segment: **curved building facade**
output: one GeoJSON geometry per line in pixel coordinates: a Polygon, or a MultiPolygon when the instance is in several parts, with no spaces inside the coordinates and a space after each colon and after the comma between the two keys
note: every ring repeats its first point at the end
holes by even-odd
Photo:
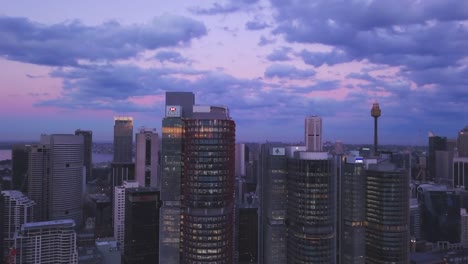
{"type": "Polygon", "coordinates": [[[219,112],[211,116],[207,114],[217,110],[212,107],[209,112],[196,118],[197,109],[194,109],[195,118],[185,120],[184,145],[183,158],[184,162],[182,186],[182,206],[181,227],[182,231],[181,244],[182,251],[181,258],[181,263],[233,263],[234,205],[235,157],[235,124],[226,114],[224,118],[220,118],[219,112]]]}
{"type": "Polygon", "coordinates": [[[336,263],[335,200],[335,174],[332,168],[333,164],[327,153],[321,152],[298,152],[296,157],[290,161],[288,180],[288,203],[287,216],[288,226],[287,249],[287,263],[336,263]]]}
{"type": "Polygon", "coordinates": [[[409,178],[406,171],[398,169],[390,164],[380,164],[365,171],[366,181],[366,219],[367,223],[366,232],[366,263],[409,263],[409,178]]]}

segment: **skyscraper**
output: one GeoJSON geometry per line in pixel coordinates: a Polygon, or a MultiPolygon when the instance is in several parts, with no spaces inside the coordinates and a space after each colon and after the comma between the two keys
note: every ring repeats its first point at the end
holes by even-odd
{"type": "Polygon", "coordinates": [[[366,248],[366,263],[390,263],[403,264],[409,262],[409,178],[407,172],[398,168],[389,162],[381,162],[380,164],[372,165],[365,171],[366,183],[366,219],[367,223],[365,240],[366,248]]]}
{"type": "Polygon", "coordinates": [[[114,237],[123,252],[124,247],[125,229],[125,217],[126,213],[125,198],[125,190],[128,188],[137,188],[139,184],[135,181],[123,181],[123,185],[114,187],[115,188],[114,193],[113,213],[113,217],[114,237]]]}
{"type": "Polygon", "coordinates": [[[158,187],[159,185],[159,136],[155,129],[151,130],[143,128],[136,135],[136,142],[135,165],[135,176],[136,180],[140,186],[145,187],[158,187]]]}
{"type": "Polygon", "coordinates": [[[286,263],[286,239],[287,235],[286,230],[287,192],[287,182],[288,158],[286,155],[286,145],[279,143],[269,143],[261,145],[260,164],[260,180],[259,184],[260,200],[260,230],[259,234],[260,238],[259,263],[281,264],[286,263]]]}
{"type": "Polygon", "coordinates": [[[183,163],[184,161],[182,199],[182,239],[181,248],[182,252],[181,261],[185,263],[198,263],[202,262],[223,263],[233,263],[234,233],[234,222],[235,140],[235,124],[229,115],[229,111],[226,107],[210,106],[194,106],[192,118],[184,120],[185,126],[183,163]]]}
{"type": "Polygon", "coordinates": [[[125,189],[125,214],[124,263],[129,264],[155,264],[159,263],[159,218],[160,200],[159,191],[151,187],[141,187],[137,188],[129,188],[125,189]]]}
{"type": "Polygon", "coordinates": [[[431,133],[429,136],[429,143],[428,158],[427,162],[428,174],[428,180],[432,181],[436,179],[437,175],[436,174],[436,151],[442,150],[446,150],[447,140],[447,138],[434,135],[431,133]]]}
{"type": "Polygon", "coordinates": [[[364,172],[365,168],[362,157],[349,156],[345,156],[342,165],[342,172],[338,191],[340,200],[338,205],[339,207],[339,249],[340,263],[346,264],[349,263],[365,263],[365,238],[365,223],[366,219],[365,212],[365,182],[364,172]]]}
{"type": "Polygon", "coordinates": [[[15,253],[16,263],[65,263],[74,264],[78,263],[78,255],[76,243],[75,222],[70,219],[62,220],[27,223],[21,226],[21,230],[15,238],[15,253]]]}
{"type": "Polygon", "coordinates": [[[235,124],[229,115],[229,111],[226,107],[212,106],[200,106],[194,105],[194,93],[166,93],[166,116],[163,120],[162,183],[161,189],[163,204],[161,211],[162,224],[161,237],[161,263],[198,263],[202,262],[225,263],[233,263],[234,237],[234,188],[235,146],[235,124]],[[181,251],[179,256],[179,247],[181,251]]]}
{"type": "Polygon", "coordinates": [[[308,116],[305,120],[305,142],[307,150],[308,151],[316,151],[314,152],[322,151],[322,121],[321,117],[315,116],[308,116]]]}
{"type": "Polygon", "coordinates": [[[1,192],[4,198],[3,212],[0,216],[4,223],[2,227],[3,228],[4,246],[4,256],[8,255],[9,249],[13,247],[14,243],[14,237],[16,232],[20,230],[22,224],[32,222],[33,220],[33,210],[34,202],[32,201],[22,193],[18,191],[14,190],[7,190],[1,192]]]}
{"type": "Polygon", "coordinates": [[[115,117],[114,120],[115,124],[114,125],[114,139],[113,143],[114,147],[113,158],[113,163],[132,163],[133,129],[133,117],[115,117]]]}
{"type": "Polygon", "coordinates": [[[27,180],[28,162],[29,164],[28,157],[28,150],[30,146],[18,144],[12,145],[12,173],[13,189],[18,190],[22,192],[27,192],[27,180]]]}
{"type": "Polygon", "coordinates": [[[77,225],[82,225],[82,201],[84,180],[83,163],[83,136],[55,134],[53,135],[42,135],[40,144],[31,146],[29,157],[28,184],[28,197],[36,203],[35,217],[34,221],[41,221],[65,219],[73,219],[77,225]]]}
{"type": "Polygon", "coordinates": [[[458,156],[461,157],[468,157],[468,126],[466,126],[458,133],[457,142],[458,156]]]}
{"type": "Polygon", "coordinates": [[[161,211],[160,250],[160,263],[164,263],[175,264],[180,263],[180,255],[179,251],[180,245],[181,198],[183,166],[183,147],[184,125],[183,118],[191,118],[195,101],[194,94],[187,92],[166,92],[166,112],[162,122],[161,177],[161,196],[162,204],[161,211]]]}
{"type": "MultiPolygon", "coordinates": [[[[3,253],[5,249],[4,242],[4,221],[3,217],[0,217],[0,263],[3,263],[5,256],[3,253]]],[[[4,198],[2,192],[2,186],[0,183],[0,215],[3,216],[4,214],[4,198]]]]}
{"type": "Polygon", "coordinates": [[[336,202],[335,198],[336,194],[336,173],[333,169],[333,159],[329,156],[327,152],[308,152],[296,152],[288,167],[288,171],[287,186],[288,190],[287,219],[288,223],[287,248],[287,263],[336,263],[336,227],[335,222],[336,206],[336,202]]]}
{"type": "Polygon", "coordinates": [[[28,151],[29,160],[27,181],[28,187],[27,186],[28,191],[27,196],[36,203],[33,217],[34,221],[45,221],[49,220],[49,193],[50,171],[50,146],[47,144],[40,144],[36,145],[32,145],[28,151]]]}
{"type": "Polygon", "coordinates": [[[50,144],[50,170],[48,203],[49,203],[49,220],[73,219],[76,225],[81,226],[82,222],[82,206],[84,179],[83,170],[84,160],[83,149],[83,136],[53,134],[49,136],[44,135],[41,139],[41,144],[50,144]]]}
{"type": "Polygon", "coordinates": [[[92,178],[92,164],[93,166],[92,159],[92,152],[93,144],[92,135],[93,135],[92,131],[88,130],[83,130],[79,129],[75,131],[75,135],[79,135],[83,136],[84,142],[84,165],[86,168],[86,182],[89,182],[92,178]]]}

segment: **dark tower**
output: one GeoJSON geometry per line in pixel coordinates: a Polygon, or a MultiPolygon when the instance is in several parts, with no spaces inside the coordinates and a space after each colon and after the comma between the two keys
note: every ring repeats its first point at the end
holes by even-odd
{"type": "Polygon", "coordinates": [[[374,155],[376,155],[378,151],[378,119],[381,115],[381,110],[378,103],[374,103],[372,108],[371,111],[371,116],[374,117],[374,155]]]}

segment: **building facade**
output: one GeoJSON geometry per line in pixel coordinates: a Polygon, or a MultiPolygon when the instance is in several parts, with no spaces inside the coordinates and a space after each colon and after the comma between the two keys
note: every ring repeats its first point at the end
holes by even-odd
{"type": "Polygon", "coordinates": [[[79,135],[83,136],[84,143],[83,148],[84,146],[84,165],[86,169],[86,182],[89,182],[92,178],[92,173],[93,163],[92,159],[93,147],[93,142],[92,135],[93,135],[92,131],[88,130],[83,130],[79,129],[75,131],[75,135],[79,135]]]}
{"type": "Polygon", "coordinates": [[[457,141],[458,157],[468,157],[468,127],[464,127],[463,129],[459,131],[457,139],[457,141]]]}
{"type": "Polygon", "coordinates": [[[114,187],[113,219],[114,235],[115,240],[117,241],[119,246],[122,251],[124,250],[125,226],[126,205],[125,204],[125,190],[128,188],[137,188],[139,184],[135,181],[123,181],[123,185],[114,187]]]}
{"type": "Polygon", "coordinates": [[[333,169],[333,159],[329,156],[327,152],[296,152],[294,158],[290,160],[288,167],[287,189],[288,187],[287,210],[288,229],[287,236],[287,263],[336,263],[336,227],[335,223],[336,207],[336,175],[333,169]]]}
{"type": "Polygon", "coordinates": [[[27,191],[27,178],[29,159],[28,150],[30,146],[18,144],[12,145],[12,182],[14,190],[18,190],[24,193],[28,192],[27,191]]]}
{"type": "Polygon", "coordinates": [[[73,220],[69,219],[67,220],[62,220],[27,223],[21,226],[21,230],[15,238],[15,263],[49,263],[78,264],[78,255],[76,241],[75,224],[73,220]]]}
{"type": "Polygon", "coordinates": [[[366,221],[365,206],[366,183],[364,174],[365,166],[361,157],[349,156],[345,156],[342,165],[342,170],[338,192],[339,202],[338,226],[339,232],[339,251],[340,263],[345,264],[352,264],[365,263],[365,243],[361,243],[365,240],[365,225],[366,221]]]}
{"type": "Polygon", "coordinates": [[[135,169],[135,178],[139,185],[143,187],[159,187],[159,142],[159,136],[155,129],[151,130],[143,128],[136,135],[135,169]]]}
{"type": "Polygon", "coordinates": [[[308,116],[305,120],[305,142],[307,150],[307,151],[311,151],[318,152],[322,151],[322,121],[321,117],[315,116],[308,116]]]}
{"type": "Polygon", "coordinates": [[[366,263],[390,263],[401,264],[409,262],[409,180],[407,171],[396,168],[392,163],[383,162],[383,163],[372,165],[365,171],[366,181],[366,221],[367,223],[365,241],[366,247],[366,263]]]}
{"type": "Polygon", "coordinates": [[[259,247],[259,263],[281,264],[286,263],[286,242],[287,232],[286,222],[287,200],[287,180],[288,160],[286,146],[280,143],[269,143],[261,145],[260,162],[259,184],[260,202],[260,213],[259,217],[260,225],[260,229],[259,236],[260,240],[259,247]]]}
{"type": "Polygon", "coordinates": [[[129,188],[125,189],[125,222],[124,253],[123,258],[125,264],[155,264],[159,263],[159,233],[160,193],[156,188],[146,187],[140,187],[138,188],[129,188]]]}
{"type": "Polygon", "coordinates": [[[132,163],[133,131],[133,117],[114,117],[114,138],[113,145],[114,149],[113,154],[113,163],[121,163],[125,164],[128,163],[132,163]]]}
{"type": "Polygon", "coordinates": [[[33,222],[33,218],[34,202],[30,200],[27,196],[20,192],[15,190],[7,190],[1,192],[4,198],[3,213],[0,215],[3,219],[3,236],[4,240],[3,244],[4,248],[4,256],[8,255],[9,250],[13,247],[14,243],[14,237],[16,232],[20,230],[22,224],[26,223],[33,222]]]}

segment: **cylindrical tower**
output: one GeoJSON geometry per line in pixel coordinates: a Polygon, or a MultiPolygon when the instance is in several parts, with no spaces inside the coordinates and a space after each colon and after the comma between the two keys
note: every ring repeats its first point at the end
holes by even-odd
{"type": "Polygon", "coordinates": [[[184,170],[182,182],[182,218],[181,223],[182,229],[181,246],[182,250],[181,263],[233,263],[234,202],[235,158],[235,125],[234,121],[227,119],[185,119],[184,154],[184,170]]]}
{"type": "Polygon", "coordinates": [[[299,152],[299,157],[290,160],[287,185],[288,187],[288,198],[287,217],[288,221],[287,252],[287,263],[336,263],[336,240],[335,217],[336,211],[335,200],[336,192],[335,188],[336,184],[335,174],[332,168],[332,161],[326,152],[299,152]]]}
{"type": "Polygon", "coordinates": [[[381,110],[378,103],[374,103],[372,108],[371,111],[371,116],[374,117],[374,155],[376,155],[378,151],[378,119],[381,115],[381,110]]]}

